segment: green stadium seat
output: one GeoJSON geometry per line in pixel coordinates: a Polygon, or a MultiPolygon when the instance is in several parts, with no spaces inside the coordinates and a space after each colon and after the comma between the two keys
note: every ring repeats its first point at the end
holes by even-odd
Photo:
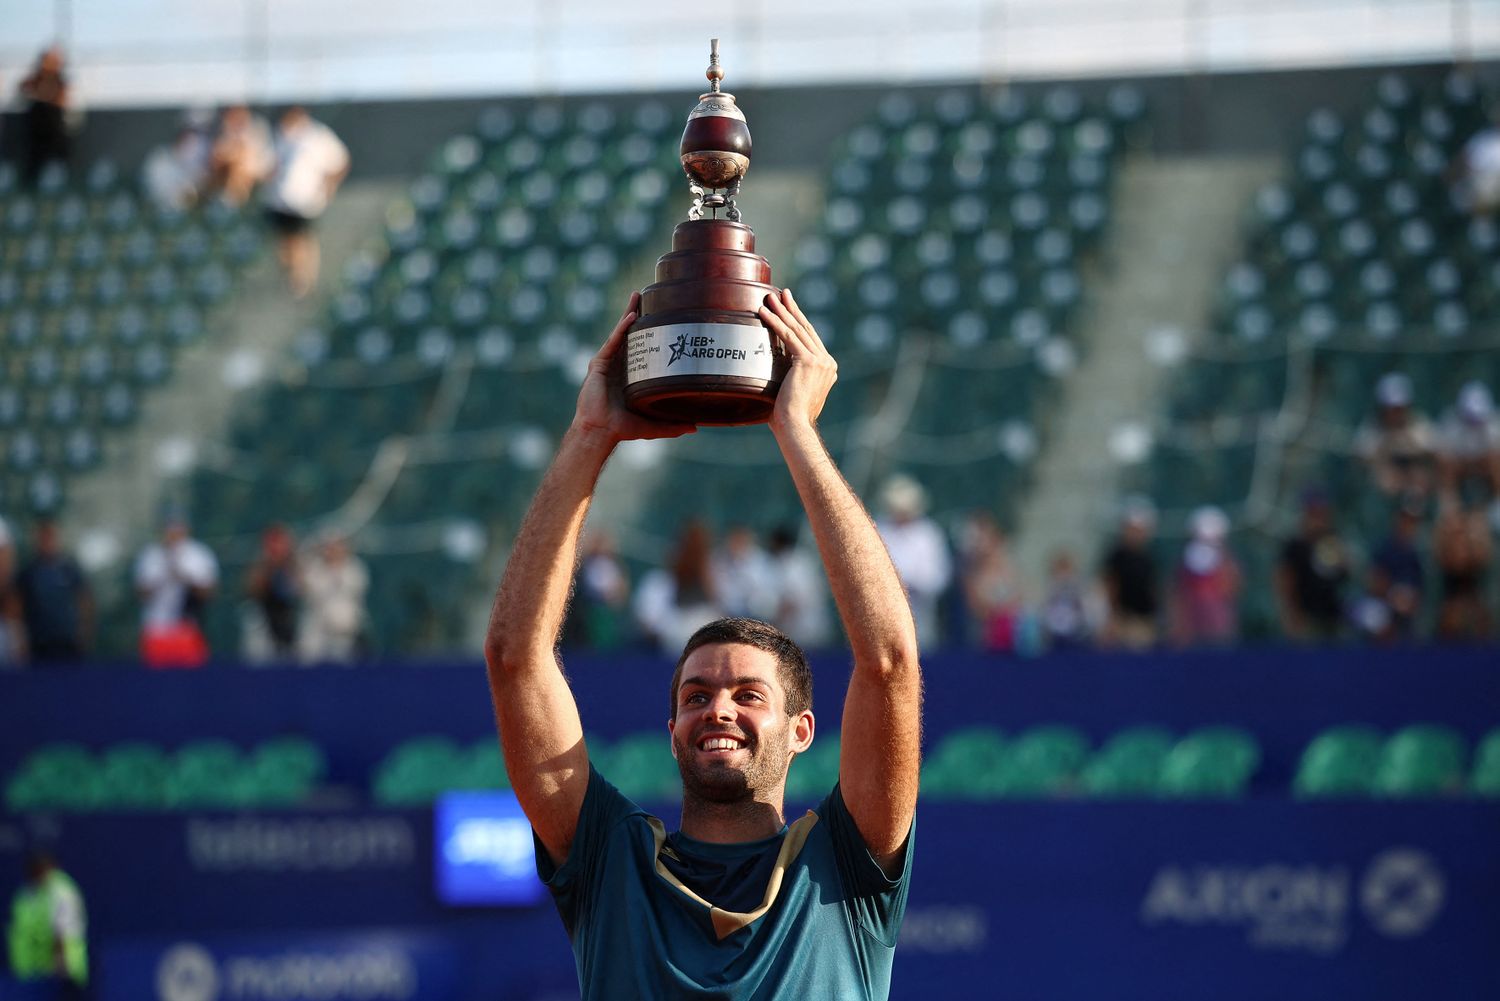
{"type": "Polygon", "coordinates": [[[466,756],[453,741],[442,737],[431,736],[411,739],[399,745],[378,765],[373,778],[372,790],[375,802],[383,806],[410,806],[428,804],[458,776],[462,774],[467,763],[466,756]]]}
{"type": "Polygon", "coordinates": [[[1000,731],[987,726],[975,726],[951,732],[929,755],[922,769],[922,788],[936,798],[954,800],[982,800],[994,798],[1002,788],[1007,757],[1008,747],[1000,731]]]}
{"type": "Polygon", "coordinates": [[[236,806],[243,802],[242,779],[246,761],[238,748],[225,740],[207,739],[189,743],[179,748],[173,757],[165,781],[165,799],[168,806],[177,809],[236,806]]]}
{"type": "Polygon", "coordinates": [[[596,766],[624,795],[638,802],[656,802],[674,800],[680,797],[681,781],[676,761],[672,754],[668,735],[663,732],[649,731],[627,735],[601,756],[607,766],[596,766]]]}
{"type": "Polygon", "coordinates": [[[839,780],[840,748],[839,734],[835,733],[827,735],[817,735],[811,748],[794,759],[789,774],[786,789],[786,798],[791,801],[816,803],[829,793],[839,780]]]}
{"type": "Polygon", "coordinates": [[[1086,764],[1081,775],[1081,786],[1087,794],[1102,797],[1145,797],[1157,793],[1162,765],[1174,743],[1173,735],[1162,727],[1140,726],[1120,731],[1109,739],[1086,764]]]}
{"type": "Polygon", "coordinates": [[[1433,724],[1417,724],[1400,729],[1388,739],[1382,751],[1373,787],[1377,794],[1390,798],[1431,797],[1456,793],[1462,788],[1466,750],[1464,738],[1454,728],[1433,724]]]}
{"type": "Polygon", "coordinates": [[[1244,795],[1260,760],[1259,746],[1252,735],[1236,727],[1206,727],[1194,731],[1178,742],[1163,761],[1160,783],[1161,795],[1174,798],[1214,797],[1235,798],[1244,795]]]}
{"type": "Polygon", "coordinates": [[[173,763],[170,758],[158,745],[139,742],[123,742],[106,748],[102,755],[100,807],[104,809],[159,809],[167,805],[167,786],[173,763]]]}
{"type": "Polygon", "coordinates": [[[1293,794],[1301,798],[1356,797],[1370,795],[1384,742],[1382,735],[1372,727],[1356,725],[1329,728],[1313,739],[1304,751],[1293,784],[1293,794]]]}

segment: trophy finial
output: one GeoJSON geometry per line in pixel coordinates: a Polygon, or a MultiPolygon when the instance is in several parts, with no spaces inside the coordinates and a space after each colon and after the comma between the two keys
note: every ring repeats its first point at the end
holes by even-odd
{"type": "Polygon", "coordinates": [[[696,199],[690,218],[699,218],[704,209],[727,209],[731,220],[738,220],[738,211],[733,201],[750,163],[751,141],[747,123],[732,94],[719,91],[724,72],[719,60],[718,38],[711,39],[710,63],[706,75],[712,86],[712,91],[700,95],[699,102],[689,115],[680,146],[680,158],[696,199]],[[726,189],[726,194],[704,194],[717,189],[726,189]]]}
{"type": "Polygon", "coordinates": [[[718,93],[720,89],[720,84],[724,77],[724,71],[720,63],[718,47],[720,40],[714,37],[711,41],[710,63],[705,75],[711,83],[711,93],[718,93]]]}

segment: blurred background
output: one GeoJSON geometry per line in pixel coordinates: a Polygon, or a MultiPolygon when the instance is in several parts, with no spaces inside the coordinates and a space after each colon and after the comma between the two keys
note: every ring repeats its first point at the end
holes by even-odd
{"type": "MultiPolygon", "coordinates": [[[[531,872],[530,833],[505,790],[479,653],[491,597],[522,514],[569,419],[586,362],[691,205],[676,149],[715,35],[756,148],[739,203],[778,284],[790,286],[841,364],[821,430],[878,521],[920,621],[929,703],[915,878],[892,997],[1493,998],[1500,992],[1500,683],[1494,550],[1500,505],[1500,2],[964,1],[926,6],[758,3],[713,16],[688,5],[236,2],[0,0],[0,893],[14,900],[0,999],[54,997],[82,980],[98,999],[576,998],[567,938],[531,872]]],[[[563,647],[596,764],[631,796],[674,821],[678,779],[656,714],[681,640],[708,617],[745,613],[777,622],[815,654],[821,741],[792,767],[789,808],[814,804],[834,781],[847,655],[795,493],[764,428],[736,428],[620,448],[596,497],[563,647]]]]}

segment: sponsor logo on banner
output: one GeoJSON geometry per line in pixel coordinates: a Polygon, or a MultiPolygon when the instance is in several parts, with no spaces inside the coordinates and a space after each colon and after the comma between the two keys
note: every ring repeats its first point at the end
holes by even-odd
{"type": "Polygon", "coordinates": [[[230,952],[217,957],[198,943],[182,942],[172,946],[164,952],[156,970],[157,1001],[403,1001],[416,997],[417,973],[411,958],[399,948],[370,945],[339,951],[314,951],[294,949],[258,954],[230,952]]]}
{"type": "Polygon", "coordinates": [[[410,865],[415,857],[416,835],[410,823],[402,817],[370,817],[315,819],[247,817],[224,820],[193,818],[186,825],[187,854],[194,868],[206,872],[332,872],[400,868],[410,865]]]}
{"type": "Polygon", "coordinates": [[[976,905],[910,907],[904,917],[897,945],[898,949],[907,952],[941,955],[983,953],[989,941],[988,915],[983,907],[976,905]]]}
{"type": "Polygon", "coordinates": [[[1446,899],[1446,880],[1432,859],[1420,851],[1409,849],[1393,849],[1376,857],[1368,867],[1361,883],[1360,901],[1367,918],[1376,931],[1393,938],[1409,938],[1424,934],[1441,911],[1446,899]]]}
{"type": "Polygon", "coordinates": [[[545,897],[546,891],[537,874],[532,829],[513,792],[452,792],[440,797],[434,808],[435,882],[439,898],[446,903],[460,905],[529,905],[545,897]]]}
{"type": "MultiPolygon", "coordinates": [[[[1338,953],[1348,941],[1354,914],[1354,880],[1349,866],[1270,862],[1259,865],[1165,865],[1154,874],[1141,903],[1140,917],[1147,926],[1230,927],[1244,928],[1247,944],[1257,949],[1298,951],[1327,955],[1338,953]]],[[[1411,938],[1423,934],[1438,916],[1446,898],[1446,880],[1435,862],[1425,853],[1407,847],[1380,852],[1366,867],[1357,886],[1359,905],[1370,926],[1378,933],[1392,938],[1411,938]]]]}

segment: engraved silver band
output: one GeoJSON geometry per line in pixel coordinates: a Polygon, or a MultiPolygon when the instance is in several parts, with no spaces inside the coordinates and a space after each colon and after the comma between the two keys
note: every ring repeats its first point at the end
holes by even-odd
{"type": "Polygon", "coordinates": [[[643,328],[627,334],[626,385],[669,376],[731,376],[772,381],[780,381],[774,370],[775,357],[769,332],[760,324],[684,323],[643,328]]]}

